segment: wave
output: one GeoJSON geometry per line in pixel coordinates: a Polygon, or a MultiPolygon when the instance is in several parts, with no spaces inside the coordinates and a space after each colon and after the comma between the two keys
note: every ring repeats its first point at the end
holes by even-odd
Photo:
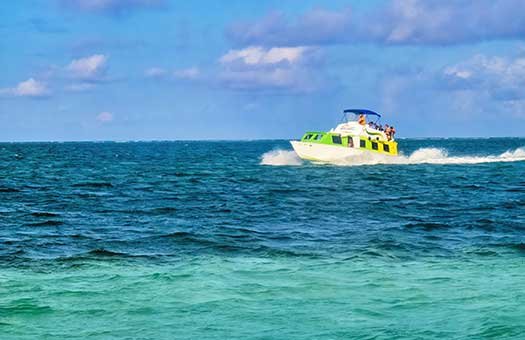
{"type": "Polygon", "coordinates": [[[14,316],[19,317],[22,315],[28,315],[26,316],[36,317],[37,315],[51,313],[54,311],[50,306],[38,304],[38,300],[30,297],[23,297],[12,300],[7,303],[0,306],[0,314],[9,318],[14,316]]]}
{"type": "Polygon", "coordinates": [[[99,248],[97,249],[91,250],[86,253],[85,254],[85,255],[92,256],[105,257],[124,256],[129,256],[129,254],[121,252],[113,251],[101,248],[99,248]]]}
{"type": "Polygon", "coordinates": [[[90,187],[94,188],[98,188],[113,187],[113,186],[111,183],[107,182],[82,182],[80,183],[76,183],[71,186],[75,187],[79,187],[80,188],[85,187],[90,188],[90,187]]]}
{"type": "Polygon", "coordinates": [[[177,212],[178,209],[174,207],[158,207],[150,210],[149,209],[149,213],[156,214],[170,214],[176,212],[177,212]]]}
{"type": "Polygon", "coordinates": [[[521,242],[519,243],[512,243],[500,244],[499,246],[510,249],[516,251],[525,253],[525,243],[521,242]]]}
{"type": "Polygon", "coordinates": [[[32,212],[29,214],[35,217],[56,217],[60,216],[60,214],[44,211],[34,211],[36,212],[32,212]]]}
{"type": "Polygon", "coordinates": [[[265,153],[261,156],[261,160],[260,165],[286,166],[295,166],[300,165],[304,162],[300,159],[294,151],[284,150],[276,149],[278,150],[273,150],[265,153]]]}
{"type": "Polygon", "coordinates": [[[443,229],[449,228],[448,224],[432,222],[419,222],[417,223],[408,223],[404,225],[406,229],[407,228],[422,229],[428,231],[443,229]]]}
{"type": "Polygon", "coordinates": [[[20,192],[20,190],[14,188],[6,187],[0,187],[0,192],[7,193],[9,193],[20,192]]]}
{"type": "Polygon", "coordinates": [[[58,257],[56,260],[62,262],[69,262],[84,261],[87,259],[107,259],[114,258],[116,259],[150,257],[147,255],[137,255],[124,252],[114,251],[103,248],[96,248],[83,253],[76,254],[72,255],[58,257]]]}
{"type": "Polygon", "coordinates": [[[253,231],[249,229],[242,228],[235,231],[241,232],[236,234],[232,233],[223,233],[217,234],[212,238],[189,232],[180,231],[157,236],[171,241],[182,247],[185,247],[192,252],[195,252],[196,247],[200,251],[204,251],[224,253],[254,253],[263,254],[271,256],[316,256],[314,252],[299,251],[292,249],[287,249],[261,244],[257,241],[257,237],[252,234],[260,234],[260,232],[253,231]]]}
{"type": "Polygon", "coordinates": [[[64,224],[64,222],[55,220],[45,220],[47,221],[37,222],[26,224],[29,226],[36,227],[40,227],[51,226],[49,227],[55,226],[59,226],[64,224]]]}
{"type": "MultiPolygon", "coordinates": [[[[385,164],[401,165],[422,164],[475,164],[505,162],[525,161],[525,146],[514,150],[510,150],[498,155],[476,156],[449,156],[447,150],[438,148],[421,148],[408,155],[390,156],[373,153],[364,153],[361,155],[333,162],[334,164],[344,166],[368,165],[385,164]]],[[[274,150],[263,154],[261,164],[270,165],[299,165],[303,163],[293,151],[274,150]]]]}

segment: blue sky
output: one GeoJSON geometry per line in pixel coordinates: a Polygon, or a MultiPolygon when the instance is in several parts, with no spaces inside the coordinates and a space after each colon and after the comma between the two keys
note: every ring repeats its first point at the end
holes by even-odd
{"type": "Polygon", "coordinates": [[[297,138],[306,130],[327,130],[337,123],[344,108],[368,108],[384,113],[383,122],[395,125],[400,137],[525,136],[525,0],[401,0],[345,1],[281,0],[277,1],[63,0],[19,0],[0,3],[0,64],[2,68],[0,85],[0,141],[67,140],[144,140],[297,138]]]}

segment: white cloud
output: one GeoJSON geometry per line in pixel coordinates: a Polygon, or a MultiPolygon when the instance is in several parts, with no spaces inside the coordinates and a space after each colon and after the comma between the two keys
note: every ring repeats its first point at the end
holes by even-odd
{"type": "Polygon", "coordinates": [[[219,59],[220,70],[219,77],[222,85],[235,90],[288,92],[297,93],[308,93],[320,88],[320,84],[326,83],[319,66],[320,56],[318,48],[301,46],[297,47],[272,47],[252,46],[247,48],[238,50],[231,50],[219,59]]]}
{"type": "Polygon", "coordinates": [[[59,0],[63,6],[69,7],[81,11],[89,12],[112,13],[120,13],[143,8],[145,9],[150,8],[159,8],[167,2],[164,0],[59,0]]]}
{"type": "Polygon", "coordinates": [[[102,123],[108,123],[113,121],[114,120],[114,116],[112,113],[108,112],[101,112],[96,116],[96,120],[102,123]]]}
{"type": "Polygon", "coordinates": [[[16,87],[12,88],[8,88],[0,89],[0,94],[5,94],[14,96],[25,97],[42,97],[46,96],[50,94],[50,92],[45,83],[38,81],[33,78],[30,78],[27,80],[19,83],[16,87]]]}
{"type": "Polygon", "coordinates": [[[510,100],[504,103],[504,106],[510,114],[514,117],[521,118],[525,119],[525,99],[520,99],[518,100],[510,100]]]}
{"type": "Polygon", "coordinates": [[[446,82],[452,89],[467,90],[472,90],[474,89],[484,91],[494,99],[503,101],[507,101],[525,98],[525,57],[515,57],[517,58],[493,56],[477,55],[467,61],[446,67],[443,71],[443,75],[446,82]]]}
{"type": "Polygon", "coordinates": [[[75,92],[81,92],[88,91],[94,88],[95,87],[94,84],[90,83],[77,83],[69,85],[64,88],[68,91],[75,92]]]}
{"type": "Polygon", "coordinates": [[[525,58],[520,52],[509,56],[494,56],[479,54],[458,63],[443,68],[435,80],[443,92],[446,103],[451,111],[463,117],[474,117],[489,112],[510,118],[525,118],[525,58]]]}
{"type": "Polygon", "coordinates": [[[329,82],[326,76],[322,73],[317,73],[303,67],[276,67],[268,69],[257,68],[237,70],[233,69],[225,69],[220,72],[219,77],[221,85],[233,90],[263,92],[300,93],[309,93],[317,91],[323,88],[329,88],[329,82]]]}
{"type": "MultiPolygon", "coordinates": [[[[218,58],[217,69],[211,70],[203,74],[203,70],[197,67],[173,70],[170,78],[188,81],[200,81],[207,84],[215,84],[226,89],[242,91],[255,91],[289,93],[309,93],[327,86],[327,76],[322,68],[322,52],[316,47],[269,47],[254,46],[243,49],[231,50],[218,58]]],[[[170,75],[165,68],[153,67],[145,71],[145,76],[165,79],[169,79],[170,75]]]]}
{"type": "Polygon", "coordinates": [[[449,67],[447,67],[444,71],[445,75],[451,77],[456,77],[462,79],[468,79],[472,76],[472,72],[468,70],[461,69],[457,67],[453,66],[449,67]]]}
{"type": "Polygon", "coordinates": [[[147,69],[144,73],[146,77],[156,78],[165,76],[167,73],[167,71],[165,69],[156,67],[154,67],[147,69]]]}
{"type": "Polygon", "coordinates": [[[335,10],[326,10],[319,7],[294,18],[280,12],[273,12],[256,20],[232,23],[226,33],[237,45],[248,46],[253,45],[276,46],[299,46],[345,44],[352,44],[357,42],[374,43],[389,45],[403,44],[420,45],[448,45],[496,40],[522,40],[525,33],[525,0],[478,0],[474,1],[458,0],[385,0],[364,10],[352,10],[348,7],[335,10]]]}
{"type": "Polygon", "coordinates": [[[220,58],[220,62],[224,64],[237,61],[241,61],[246,64],[251,65],[274,64],[286,61],[292,64],[298,62],[303,56],[305,52],[309,50],[309,48],[304,46],[296,47],[273,47],[268,49],[260,46],[253,46],[238,50],[231,50],[220,58]]]}
{"type": "Polygon", "coordinates": [[[46,95],[48,91],[46,85],[32,78],[18,84],[14,90],[14,94],[20,96],[41,96],[46,95]]]}
{"type": "Polygon", "coordinates": [[[268,71],[257,70],[245,71],[226,71],[221,74],[221,79],[230,85],[233,89],[241,89],[272,88],[282,88],[291,87],[295,84],[297,76],[292,70],[290,70],[279,68],[268,71]]]}
{"type": "Polygon", "coordinates": [[[309,93],[317,90],[327,83],[327,78],[320,66],[321,54],[319,48],[302,46],[294,47],[272,47],[253,46],[238,50],[230,50],[218,60],[221,68],[219,76],[222,85],[235,90],[288,92],[293,93],[309,93]]]}
{"type": "MultiPolygon", "coordinates": [[[[171,76],[176,79],[189,80],[194,80],[198,79],[201,75],[201,70],[196,67],[190,67],[192,68],[180,69],[176,70],[171,73],[171,76]]],[[[153,67],[148,69],[144,73],[145,76],[151,78],[161,78],[166,79],[170,75],[169,71],[163,68],[153,67]]]]}
{"type": "Polygon", "coordinates": [[[72,77],[77,78],[89,80],[95,80],[101,77],[104,73],[106,69],[106,63],[108,58],[104,55],[100,54],[98,54],[87,57],[73,60],[66,68],[72,77]]]}
{"type": "Polygon", "coordinates": [[[192,68],[183,69],[174,71],[173,75],[177,78],[181,79],[185,79],[189,80],[196,79],[200,76],[201,72],[200,71],[197,67],[190,67],[192,68]]]}

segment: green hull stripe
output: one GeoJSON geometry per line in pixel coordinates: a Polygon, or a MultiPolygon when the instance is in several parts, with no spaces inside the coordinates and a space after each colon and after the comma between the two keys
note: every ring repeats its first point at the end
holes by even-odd
{"type": "Polygon", "coordinates": [[[370,132],[366,129],[365,128],[366,133],[370,134],[371,135],[377,135],[381,136],[383,135],[379,132],[370,132]]]}

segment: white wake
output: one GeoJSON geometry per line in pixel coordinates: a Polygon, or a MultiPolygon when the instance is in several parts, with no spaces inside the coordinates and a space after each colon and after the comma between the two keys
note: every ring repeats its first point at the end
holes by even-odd
{"type": "MultiPolygon", "coordinates": [[[[517,149],[508,151],[498,155],[476,156],[449,156],[445,149],[431,148],[422,148],[415,151],[408,156],[403,155],[395,156],[389,156],[372,153],[365,153],[361,155],[329,163],[346,166],[385,164],[397,164],[401,165],[416,164],[473,164],[505,162],[525,161],[525,146],[517,149]]],[[[301,165],[302,161],[293,151],[275,150],[263,154],[261,164],[270,165],[301,165]]]]}
{"type": "Polygon", "coordinates": [[[265,153],[261,156],[261,160],[260,164],[265,165],[282,166],[291,165],[293,166],[300,165],[304,162],[300,159],[294,151],[284,150],[277,149],[279,150],[273,150],[265,153]]]}
{"type": "Polygon", "coordinates": [[[505,152],[499,155],[477,156],[449,156],[445,149],[431,148],[422,148],[415,151],[408,156],[402,155],[392,157],[378,154],[368,153],[358,157],[354,157],[335,162],[339,165],[361,165],[384,164],[445,164],[476,164],[487,163],[504,162],[525,161],[525,148],[519,148],[515,150],[505,152]]]}

